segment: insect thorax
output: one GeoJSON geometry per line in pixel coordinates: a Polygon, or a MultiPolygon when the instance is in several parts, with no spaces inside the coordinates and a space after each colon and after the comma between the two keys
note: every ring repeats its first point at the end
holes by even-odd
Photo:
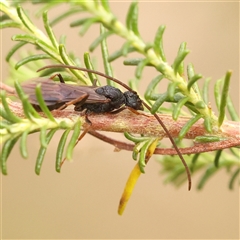
{"type": "Polygon", "coordinates": [[[124,94],[118,89],[114,87],[110,86],[104,86],[96,89],[95,92],[100,95],[104,96],[109,99],[110,99],[110,101],[105,103],[86,103],[82,105],[76,105],[74,109],[77,111],[81,111],[85,109],[89,110],[89,111],[97,113],[101,113],[110,112],[121,107],[123,105],[124,105],[126,100],[124,94]]]}

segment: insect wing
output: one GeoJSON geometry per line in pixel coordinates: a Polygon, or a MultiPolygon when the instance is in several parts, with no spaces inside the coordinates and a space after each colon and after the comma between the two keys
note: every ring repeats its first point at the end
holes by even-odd
{"type": "Polygon", "coordinates": [[[36,105],[38,105],[38,101],[37,101],[35,89],[38,84],[41,84],[41,89],[44,101],[47,106],[53,105],[58,102],[65,102],[63,101],[64,97],[63,95],[60,91],[60,89],[59,85],[52,80],[47,78],[35,78],[37,79],[32,79],[22,84],[22,86],[24,93],[28,95],[30,103],[36,105]]]}
{"type": "Polygon", "coordinates": [[[111,101],[111,100],[107,98],[103,95],[98,94],[95,90],[100,87],[87,86],[73,85],[67,85],[72,88],[71,94],[71,98],[75,99],[79,97],[80,93],[84,94],[88,94],[88,99],[87,97],[86,103],[105,103],[111,101]]]}
{"type": "Polygon", "coordinates": [[[109,101],[106,97],[99,95],[95,92],[96,87],[83,86],[66,84],[64,83],[59,83],[55,82],[51,79],[47,78],[35,78],[37,79],[32,79],[22,84],[23,91],[29,96],[29,100],[31,104],[35,105],[39,105],[36,96],[35,89],[38,84],[41,84],[41,89],[44,101],[47,106],[51,106],[56,104],[59,103],[65,103],[73,100],[78,98],[87,93],[88,94],[88,98],[86,102],[92,103],[93,102],[100,102],[104,103],[109,101]]]}

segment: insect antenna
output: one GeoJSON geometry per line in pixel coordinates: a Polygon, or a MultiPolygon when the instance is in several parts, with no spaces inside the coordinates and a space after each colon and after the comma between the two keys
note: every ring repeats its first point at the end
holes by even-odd
{"type": "Polygon", "coordinates": [[[90,73],[96,74],[103,77],[113,81],[117,83],[125,88],[130,91],[134,93],[136,93],[135,91],[131,89],[128,85],[113,77],[107,75],[101,72],[94,70],[80,67],[68,65],[58,64],[54,64],[56,65],[48,65],[41,68],[36,71],[38,72],[48,68],[61,68],[59,67],[65,68],[78,70],[90,73]]]}
{"type": "MultiPolygon", "coordinates": [[[[95,70],[89,69],[84,68],[75,66],[59,64],[54,64],[52,65],[48,65],[41,68],[37,70],[37,72],[41,71],[45,69],[52,68],[58,68],[60,67],[65,68],[78,70],[86,72],[93,73],[113,81],[117,83],[125,88],[130,91],[134,93],[137,93],[129,87],[129,86],[117,79],[113,77],[107,75],[101,72],[95,70]]],[[[189,192],[191,188],[191,182],[192,184],[191,178],[191,174],[187,164],[182,155],[173,138],[168,130],[162,121],[156,113],[153,114],[153,115],[162,127],[167,135],[177,153],[184,166],[187,175],[188,181],[188,188],[189,192]]],[[[141,100],[143,105],[151,112],[151,107],[146,103],[142,100],[141,100]]]]}

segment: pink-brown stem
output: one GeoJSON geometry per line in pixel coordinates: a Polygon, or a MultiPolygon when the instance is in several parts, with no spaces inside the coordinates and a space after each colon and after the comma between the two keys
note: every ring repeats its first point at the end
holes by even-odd
{"type": "MultiPolygon", "coordinates": [[[[167,137],[165,132],[161,127],[155,118],[150,113],[148,117],[145,115],[138,114],[138,115],[127,110],[117,114],[92,114],[88,116],[89,119],[92,123],[90,134],[102,140],[111,144],[120,149],[132,150],[133,145],[115,140],[98,133],[95,131],[118,132],[128,132],[134,134],[142,134],[147,136],[160,137],[167,137]]],[[[184,148],[180,148],[181,154],[191,154],[211,151],[233,147],[240,146],[240,122],[225,121],[220,129],[211,134],[211,135],[218,136],[225,139],[217,142],[195,143],[191,147],[184,148]]],[[[180,131],[189,119],[188,117],[180,117],[176,122],[168,115],[159,115],[159,116],[169,131],[173,138],[178,137],[180,131]]],[[[193,125],[184,137],[186,139],[193,139],[198,136],[210,135],[205,129],[201,118],[198,122],[193,125]]],[[[85,120],[85,116],[81,116],[81,114],[70,109],[65,109],[60,111],[52,111],[53,116],[56,118],[71,118],[77,115],[85,120]]],[[[21,104],[19,103],[10,101],[9,106],[16,115],[20,117],[24,116],[21,104]]],[[[171,148],[157,148],[154,153],[164,155],[177,155],[175,149],[171,148]]]]}

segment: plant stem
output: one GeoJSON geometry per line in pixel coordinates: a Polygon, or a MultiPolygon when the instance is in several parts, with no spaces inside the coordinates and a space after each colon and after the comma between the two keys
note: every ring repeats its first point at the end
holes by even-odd
{"type": "MultiPolygon", "coordinates": [[[[147,136],[160,137],[167,137],[165,132],[156,120],[150,113],[148,117],[146,113],[137,115],[127,110],[117,114],[92,114],[88,115],[88,119],[92,122],[90,134],[95,135],[102,140],[110,143],[121,149],[132,150],[132,145],[122,143],[100,135],[95,133],[95,131],[118,132],[129,132],[135,134],[143,134],[147,136]]],[[[240,133],[239,135],[240,122],[226,121],[222,124],[222,129],[214,133],[214,136],[219,137],[220,141],[203,143],[197,143],[188,148],[180,149],[183,154],[188,154],[211,151],[240,146],[240,133]]],[[[71,128],[71,127],[76,119],[80,119],[84,127],[85,117],[81,113],[68,109],[52,111],[52,113],[57,122],[63,121],[70,124],[64,128],[71,128]]],[[[170,133],[174,138],[178,137],[180,131],[189,119],[188,117],[181,117],[175,122],[170,116],[158,114],[159,116],[168,129],[170,133]]],[[[194,139],[199,136],[209,136],[204,127],[203,119],[201,119],[193,125],[185,136],[186,139],[194,139]]],[[[16,116],[20,117],[24,116],[21,104],[19,103],[9,101],[9,106],[11,110],[16,116]]],[[[154,154],[174,155],[176,154],[175,150],[171,148],[166,148],[168,149],[156,150],[154,154]]],[[[42,123],[40,122],[39,129],[42,123]]]]}

